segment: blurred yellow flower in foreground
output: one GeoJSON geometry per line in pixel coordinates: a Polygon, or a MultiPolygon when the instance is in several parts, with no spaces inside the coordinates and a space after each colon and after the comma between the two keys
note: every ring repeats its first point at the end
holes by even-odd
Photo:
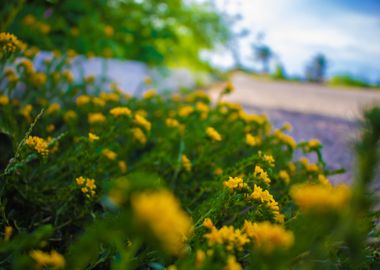
{"type": "Polygon", "coordinates": [[[188,172],[190,172],[192,168],[192,164],[191,162],[185,154],[183,154],[181,158],[181,162],[184,169],[188,172]]]}
{"type": "Polygon", "coordinates": [[[148,192],[141,193],[133,196],[131,201],[133,210],[138,221],[142,224],[148,227],[161,242],[165,250],[174,255],[181,256],[185,251],[185,242],[192,233],[192,222],[189,216],[181,209],[179,201],[175,198],[173,194],[163,189],[162,191],[148,192]]]}
{"type": "Polygon", "coordinates": [[[97,123],[102,123],[106,121],[106,117],[101,113],[89,113],[88,116],[88,121],[90,124],[97,123]]]}
{"type": "Polygon", "coordinates": [[[307,212],[317,212],[321,213],[330,211],[331,210],[337,210],[341,209],[345,207],[349,201],[351,197],[351,190],[349,186],[344,184],[341,184],[335,187],[327,185],[319,184],[313,184],[302,184],[293,186],[290,191],[290,194],[292,198],[302,211],[307,212]]]}
{"type": "Polygon", "coordinates": [[[4,106],[9,104],[9,98],[7,96],[1,95],[0,96],[0,105],[3,105],[4,106]]]}
{"type": "Polygon", "coordinates": [[[51,266],[57,268],[64,268],[65,264],[65,260],[63,256],[54,250],[49,253],[41,251],[42,250],[34,250],[30,252],[30,256],[37,262],[38,268],[46,267],[47,266],[51,266]]]}
{"type": "Polygon", "coordinates": [[[245,220],[243,230],[248,236],[254,240],[254,244],[256,248],[266,253],[271,253],[276,249],[287,249],[291,247],[294,243],[294,234],[290,231],[286,231],[281,225],[273,224],[267,222],[253,223],[249,221],[245,220]]]}
{"type": "Polygon", "coordinates": [[[147,141],[147,139],[143,131],[139,128],[133,128],[132,129],[131,128],[132,134],[135,140],[136,140],[143,145],[145,145],[147,141]]]}

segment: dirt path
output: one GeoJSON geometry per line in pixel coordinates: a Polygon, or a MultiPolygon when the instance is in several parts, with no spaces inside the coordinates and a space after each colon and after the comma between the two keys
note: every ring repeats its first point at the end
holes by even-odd
{"type": "MultiPolygon", "coordinates": [[[[354,174],[353,168],[354,162],[353,148],[359,132],[361,112],[366,106],[380,105],[380,92],[365,90],[351,89],[347,90],[341,89],[331,89],[327,87],[318,85],[283,82],[277,82],[255,79],[248,75],[238,73],[233,76],[232,80],[236,88],[235,92],[226,98],[226,100],[242,104],[249,113],[266,113],[275,127],[279,127],[286,121],[291,123],[294,128],[290,133],[299,141],[315,138],[319,139],[324,145],[323,153],[330,169],[346,168],[346,173],[332,177],[333,182],[350,182],[354,174]]],[[[216,98],[222,86],[215,86],[210,90],[211,97],[216,98]]]]}

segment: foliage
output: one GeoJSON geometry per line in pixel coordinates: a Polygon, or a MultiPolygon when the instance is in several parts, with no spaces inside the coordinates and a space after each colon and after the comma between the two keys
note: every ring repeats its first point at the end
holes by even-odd
{"type": "Polygon", "coordinates": [[[371,85],[363,80],[356,78],[350,75],[346,74],[347,75],[336,75],[332,77],[329,81],[329,84],[333,86],[342,86],[357,87],[361,87],[368,88],[372,87],[371,85]]]}
{"type": "Polygon", "coordinates": [[[378,159],[380,111],[376,109],[368,113],[362,144],[358,145],[359,161],[358,179],[353,189],[345,185],[333,187],[328,180],[329,172],[321,154],[322,145],[315,139],[298,143],[285,132],[292,127],[288,124],[274,130],[265,115],[248,114],[237,104],[223,102],[223,96],[235,89],[229,82],[215,104],[203,91],[186,92],[162,95],[153,90],[147,90],[142,98],[128,96],[114,84],[108,85],[91,77],[74,80],[70,72],[70,63],[76,58],[57,54],[44,62],[41,70],[36,70],[33,64],[35,49],[27,47],[20,55],[16,51],[1,62],[0,129],[1,142],[0,209],[0,227],[5,229],[0,244],[0,264],[2,268],[29,269],[33,267],[77,269],[286,269],[366,269],[379,267],[378,251],[375,245],[366,244],[368,239],[378,239],[370,209],[374,201],[369,190],[378,159]],[[296,152],[304,156],[296,159],[296,152]]]}
{"type": "Polygon", "coordinates": [[[226,42],[228,38],[228,31],[219,14],[212,10],[208,4],[200,4],[193,1],[172,0],[168,1],[156,0],[141,1],[127,0],[106,1],[102,0],[81,0],[47,1],[33,0],[31,1],[19,1],[17,7],[12,1],[2,7],[4,15],[17,14],[8,27],[4,24],[3,29],[15,33],[25,41],[42,49],[51,51],[58,49],[62,51],[73,50],[78,53],[86,55],[94,55],[139,60],[153,65],[170,64],[203,67],[208,66],[199,59],[200,50],[210,49],[217,44],[226,42]]]}

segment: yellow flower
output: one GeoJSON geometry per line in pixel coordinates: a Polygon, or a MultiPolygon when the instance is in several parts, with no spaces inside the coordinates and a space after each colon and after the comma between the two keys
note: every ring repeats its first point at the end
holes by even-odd
{"type": "Polygon", "coordinates": [[[7,56],[23,49],[25,49],[26,45],[21,42],[17,37],[12,34],[3,32],[1,32],[0,35],[0,58],[3,58],[3,56],[7,57],[7,56]]]}
{"type": "Polygon", "coordinates": [[[117,158],[117,154],[113,151],[109,149],[104,149],[102,152],[103,155],[110,160],[115,160],[117,158]]]}
{"type": "Polygon", "coordinates": [[[49,152],[48,147],[48,142],[45,140],[39,137],[35,136],[30,136],[26,139],[25,144],[32,148],[40,154],[41,156],[46,157],[47,157],[49,152]]]}
{"type": "Polygon", "coordinates": [[[236,249],[240,250],[250,241],[245,233],[244,233],[239,229],[235,230],[233,226],[224,226],[218,230],[217,228],[213,227],[211,228],[209,233],[207,233],[203,236],[208,240],[208,246],[212,246],[216,244],[222,244],[226,245],[226,249],[230,251],[231,251],[236,248],[236,249]]]}
{"type": "Polygon", "coordinates": [[[157,91],[154,89],[149,89],[151,90],[147,90],[143,95],[144,100],[145,99],[149,99],[153,97],[157,96],[157,91]]]}
{"type": "Polygon", "coordinates": [[[139,128],[133,128],[131,129],[134,139],[136,140],[143,145],[145,145],[147,141],[147,139],[143,131],[139,128]]]}
{"type": "Polygon", "coordinates": [[[33,15],[29,14],[25,16],[22,21],[23,23],[24,24],[28,26],[29,26],[33,25],[36,21],[36,19],[33,15]]]}
{"type": "Polygon", "coordinates": [[[118,94],[114,93],[103,92],[101,93],[100,93],[99,97],[104,100],[107,101],[118,102],[120,98],[118,94]]]}
{"type": "Polygon", "coordinates": [[[50,124],[46,127],[46,131],[50,133],[54,131],[55,129],[55,125],[54,124],[50,124]]]}
{"type": "Polygon", "coordinates": [[[185,170],[189,172],[190,172],[192,168],[192,164],[191,162],[185,154],[183,154],[181,158],[182,165],[185,170]]]}
{"type": "Polygon", "coordinates": [[[81,177],[76,178],[76,180],[75,180],[78,186],[79,184],[80,186],[84,184],[86,180],[84,177],[80,176],[81,177]]]}
{"type": "Polygon", "coordinates": [[[49,253],[46,253],[40,250],[35,250],[31,251],[30,255],[33,259],[33,260],[37,262],[39,268],[43,267],[50,266],[57,268],[64,268],[65,264],[65,260],[63,256],[54,250],[49,253]]]}
{"type": "Polygon", "coordinates": [[[206,257],[206,255],[204,251],[200,249],[199,249],[196,251],[195,262],[196,267],[200,267],[203,263],[206,257]]]}
{"type": "Polygon", "coordinates": [[[208,127],[206,130],[206,135],[207,133],[208,137],[215,141],[221,141],[222,139],[221,135],[212,127],[208,127]]]}
{"type": "Polygon", "coordinates": [[[246,144],[250,145],[251,146],[256,146],[261,144],[261,138],[258,136],[254,136],[248,133],[246,135],[246,144]]]}
{"type": "Polygon", "coordinates": [[[163,190],[161,191],[141,193],[133,196],[131,200],[132,207],[138,221],[149,228],[160,241],[165,249],[170,253],[174,255],[183,255],[185,248],[185,242],[192,233],[192,222],[190,218],[181,208],[178,200],[168,191],[163,190]]]}
{"type": "Polygon", "coordinates": [[[127,171],[127,165],[125,161],[121,160],[119,161],[118,162],[118,166],[120,170],[122,173],[126,173],[127,171]]]}
{"type": "Polygon", "coordinates": [[[279,203],[275,201],[274,196],[270,194],[268,190],[263,190],[259,185],[258,187],[255,183],[253,193],[248,197],[254,200],[260,201],[262,203],[266,203],[266,206],[270,209],[271,209],[274,216],[274,219],[280,223],[283,223],[284,219],[284,216],[280,213],[280,209],[278,204],[279,203]]]}
{"type": "Polygon", "coordinates": [[[223,93],[225,94],[229,94],[235,91],[235,88],[231,81],[228,81],[225,88],[224,89],[223,93]]]}
{"type": "Polygon", "coordinates": [[[113,36],[114,32],[114,30],[112,26],[108,25],[107,24],[104,28],[104,34],[108,37],[109,37],[113,36]]]}
{"type": "Polygon", "coordinates": [[[79,107],[80,106],[84,105],[90,102],[90,97],[86,95],[81,95],[77,97],[76,99],[76,103],[79,107]]]}
{"type": "Polygon", "coordinates": [[[144,128],[148,131],[150,131],[151,127],[151,123],[142,116],[138,114],[136,114],[134,118],[135,123],[140,126],[142,126],[144,128]]]}
{"type": "Polygon", "coordinates": [[[315,149],[319,148],[319,147],[321,144],[319,140],[315,139],[310,139],[312,140],[309,140],[307,145],[309,149],[315,149]]]}
{"type": "Polygon", "coordinates": [[[4,106],[9,104],[9,99],[8,97],[4,95],[0,95],[0,105],[3,105],[4,106]]]}
{"type": "Polygon", "coordinates": [[[292,130],[293,127],[292,126],[289,122],[285,122],[282,127],[282,129],[288,131],[292,130]]]}
{"type": "Polygon", "coordinates": [[[260,166],[256,165],[255,168],[254,172],[254,176],[257,177],[265,182],[266,184],[270,184],[271,182],[271,181],[267,173],[267,172],[264,171],[260,166]]]}
{"type": "Polygon", "coordinates": [[[11,226],[6,226],[4,230],[4,240],[7,241],[11,238],[13,231],[13,227],[11,226]]]}
{"type": "Polygon", "coordinates": [[[179,109],[178,115],[182,117],[186,117],[193,113],[194,112],[194,108],[192,106],[186,105],[185,106],[181,106],[179,109]]]}
{"type": "Polygon", "coordinates": [[[110,115],[111,113],[114,117],[123,116],[121,115],[130,116],[131,114],[131,110],[129,108],[125,107],[116,107],[110,110],[110,115]]]}
{"type": "Polygon", "coordinates": [[[61,107],[60,104],[56,103],[52,103],[48,108],[46,112],[48,113],[46,114],[51,114],[56,112],[60,110],[61,107]]]}
{"type": "Polygon", "coordinates": [[[211,229],[215,226],[214,225],[211,219],[209,218],[205,218],[202,224],[203,226],[209,229],[211,229]]]}
{"type": "Polygon", "coordinates": [[[264,154],[262,158],[263,158],[263,159],[269,166],[273,167],[275,162],[275,161],[272,155],[270,155],[264,154]]]}
{"type": "Polygon", "coordinates": [[[99,97],[93,97],[92,99],[92,103],[98,106],[103,107],[106,105],[106,101],[99,97]]]}
{"type": "Polygon", "coordinates": [[[229,177],[229,179],[228,181],[224,181],[223,185],[228,188],[232,191],[236,189],[240,189],[239,190],[245,187],[247,187],[247,184],[242,181],[244,180],[240,177],[229,177]]]}
{"type": "Polygon", "coordinates": [[[75,178],[76,183],[80,188],[81,192],[85,194],[87,198],[94,197],[96,193],[95,189],[96,189],[95,179],[86,178],[82,176],[75,178]]]}
{"type": "Polygon", "coordinates": [[[292,187],[290,194],[296,204],[299,206],[302,211],[309,212],[318,212],[323,213],[332,210],[338,210],[344,208],[348,203],[351,197],[351,190],[348,185],[342,184],[335,187],[326,185],[316,184],[304,184],[302,185],[297,185],[292,187]]]}
{"type": "Polygon", "coordinates": [[[63,117],[66,122],[68,122],[77,118],[77,116],[76,112],[72,110],[68,110],[64,115],[64,117],[63,117]]]}
{"type": "Polygon", "coordinates": [[[64,70],[63,73],[62,72],[64,78],[70,83],[72,83],[74,79],[74,77],[73,73],[69,70],[64,70]]]}
{"type": "Polygon", "coordinates": [[[166,121],[166,126],[173,128],[179,127],[180,125],[178,121],[176,119],[172,118],[167,118],[166,121]]]}
{"type": "Polygon", "coordinates": [[[29,105],[25,105],[22,109],[21,107],[20,113],[25,117],[28,122],[30,122],[32,120],[31,117],[31,113],[33,109],[32,105],[28,104],[29,105]]]}
{"type": "Polygon", "coordinates": [[[31,82],[35,87],[39,87],[45,84],[47,77],[45,73],[39,72],[33,72],[31,76],[31,82]]]}
{"type": "Polygon", "coordinates": [[[106,117],[101,113],[89,113],[88,116],[88,121],[90,124],[97,123],[102,123],[106,121],[106,117]]]}
{"type": "Polygon", "coordinates": [[[223,169],[221,168],[217,168],[214,170],[214,174],[217,175],[222,175],[223,173],[223,169]]]}
{"type": "Polygon", "coordinates": [[[280,170],[279,175],[278,175],[280,180],[281,180],[286,184],[288,184],[290,180],[290,177],[288,173],[286,173],[288,172],[284,170],[280,170]]]}
{"type": "Polygon", "coordinates": [[[152,82],[152,81],[151,77],[147,76],[143,78],[145,79],[143,80],[145,84],[151,84],[152,82]]]}
{"type": "Polygon", "coordinates": [[[233,255],[229,255],[227,259],[227,263],[225,267],[224,266],[223,270],[243,270],[242,266],[236,261],[236,257],[233,255]]]}
{"type": "Polygon", "coordinates": [[[267,222],[253,223],[249,221],[245,220],[243,230],[250,238],[254,240],[254,244],[256,248],[266,253],[272,253],[273,250],[278,249],[289,249],[294,243],[294,234],[290,231],[286,231],[281,225],[273,224],[267,222]]]}
{"type": "Polygon", "coordinates": [[[322,174],[321,174],[319,175],[318,176],[318,180],[320,184],[328,186],[331,186],[331,184],[328,178],[322,174]]]}
{"type": "Polygon", "coordinates": [[[274,135],[277,139],[279,141],[286,144],[287,145],[291,148],[294,149],[296,148],[297,144],[293,137],[289,136],[290,135],[285,134],[280,130],[276,130],[274,133],[274,135]]]}
{"type": "Polygon", "coordinates": [[[98,136],[90,132],[88,134],[89,141],[92,142],[93,142],[100,139],[98,136]]]}

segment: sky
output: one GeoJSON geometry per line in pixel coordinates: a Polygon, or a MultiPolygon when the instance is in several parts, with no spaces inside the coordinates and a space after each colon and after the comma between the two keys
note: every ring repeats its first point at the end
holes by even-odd
{"type": "MultiPolygon", "coordinates": [[[[289,75],[303,75],[306,66],[312,57],[318,53],[323,53],[328,59],[328,75],[347,73],[374,82],[380,81],[380,0],[215,0],[217,7],[229,14],[242,14],[242,19],[235,25],[236,29],[247,28],[251,33],[239,42],[242,62],[249,66],[259,68],[258,63],[254,63],[251,45],[259,33],[265,33],[263,42],[271,47],[278,59],[284,66],[289,75]]],[[[221,48],[211,59],[216,65],[227,66],[232,63],[232,58],[221,48]]]]}

